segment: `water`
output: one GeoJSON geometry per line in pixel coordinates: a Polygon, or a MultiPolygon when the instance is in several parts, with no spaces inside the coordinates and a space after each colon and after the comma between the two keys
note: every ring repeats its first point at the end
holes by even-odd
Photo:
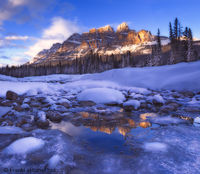
{"type": "Polygon", "coordinates": [[[133,174],[164,174],[175,173],[177,174],[200,173],[200,127],[196,127],[185,117],[160,116],[154,113],[116,113],[108,115],[101,115],[93,113],[82,112],[78,113],[73,113],[66,115],[64,120],[60,123],[51,123],[51,130],[36,130],[25,134],[7,135],[10,141],[5,141],[5,135],[0,135],[1,143],[0,162],[2,169],[9,168],[42,169],[46,167],[50,168],[49,163],[50,159],[57,159],[57,165],[52,168],[56,171],[40,171],[35,173],[56,173],[79,174],[100,174],[133,174]],[[21,155],[9,155],[5,154],[3,149],[15,139],[32,136],[45,140],[45,148],[31,154],[21,155]]]}

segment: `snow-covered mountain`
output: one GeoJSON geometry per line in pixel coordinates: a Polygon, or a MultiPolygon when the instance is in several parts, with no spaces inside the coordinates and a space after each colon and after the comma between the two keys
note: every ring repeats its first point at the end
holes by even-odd
{"type": "Polygon", "coordinates": [[[97,29],[95,28],[91,29],[87,32],[80,34],[76,33],[71,36],[65,41],[61,44],[57,43],[53,45],[49,50],[43,50],[36,55],[30,63],[36,64],[39,63],[43,63],[56,60],[63,60],[72,59],[76,58],[83,57],[92,51],[93,53],[97,53],[100,55],[123,54],[128,51],[135,52],[139,50],[146,53],[150,51],[145,46],[148,45],[155,44],[155,36],[152,35],[150,31],[143,30],[137,31],[130,29],[128,25],[124,22],[118,26],[116,31],[109,25],[97,29]]]}

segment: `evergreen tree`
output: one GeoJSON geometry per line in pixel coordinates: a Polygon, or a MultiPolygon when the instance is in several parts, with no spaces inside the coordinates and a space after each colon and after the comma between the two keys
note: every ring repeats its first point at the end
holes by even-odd
{"type": "Polygon", "coordinates": [[[178,28],[179,22],[177,17],[174,22],[174,33],[173,34],[175,39],[178,39],[178,28]]]}
{"type": "Polygon", "coordinates": [[[161,61],[161,51],[162,53],[161,48],[162,50],[161,45],[160,31],[158,28],[157,37],[157,43],[156,48],[155,61],[155,65],[160,65],[161,61]]]}
{"type": "Polygon", "coordinates": [[[191,29],[189,27],[188,32],[188,43],[187,41],[188,45],[187,56],[187,60],[188,62],[192,61],[194,57],[192,56],[194,56],[193,53],[193,38],[191,29]]]}
{"type": "Polygon", "coordinates": [[[172,25],[170,21],[169,26],[169,37],[172,44],[173,41],[173,34],[172,25]]]}

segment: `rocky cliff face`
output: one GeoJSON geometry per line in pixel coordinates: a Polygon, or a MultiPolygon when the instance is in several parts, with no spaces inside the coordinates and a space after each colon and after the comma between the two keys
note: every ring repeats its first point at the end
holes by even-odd
{"type": "Polygon", "coordinates": [[[42,63],[57,60],[64,60],[77,58],[85,56],[87,53],[92,51],[100,55],[119,54],[123,54],[125,50],[126,52],[128,51],[132,52],[136,50],[132,49],[135,44],[134,48],[138,45],[145,44],[156,39],[152,36],[150,32],[145,30],[142,30],[138,32],[134,31],[136,30],[131,30],[127,24],[124,22],[118,26],[116,32],[114,30],[111,26],[108,25],[100,28],[95,28],[91,29],[87,32],[80,34],[76,33],[71,36],[65,41],[61,44],[58,43],[53,45],[49,50],[44,50],[38,53],[31,63],[42,63]],[[126,47],[126,49],[123,48],[126,47]]]}

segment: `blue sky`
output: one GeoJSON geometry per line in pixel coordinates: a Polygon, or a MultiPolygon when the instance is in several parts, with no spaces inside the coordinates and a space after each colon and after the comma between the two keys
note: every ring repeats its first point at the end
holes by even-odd
{"type": "Polygon", "coordinates": [[[145,29],[149,30],[155,35],[159,27],[162,35],[168,35],[168,27],[169,21],[173,21],[175,17],[179,18],[183,26],[188,26],[192,28],[195,37],[200,38],[200,17],[199,12],[200,0],[118,0],[41,0],[2,0],[0,3],[0,65],[13,64],[17,65],[28,61],[42,49],[47,49],[55,42],[62,42],[74,32],[82,32],[87,31],[91,28],[97,28],[109,24],[115,28],[122,22],[127,22],[131,28],[136,30],[145,29]]]}

